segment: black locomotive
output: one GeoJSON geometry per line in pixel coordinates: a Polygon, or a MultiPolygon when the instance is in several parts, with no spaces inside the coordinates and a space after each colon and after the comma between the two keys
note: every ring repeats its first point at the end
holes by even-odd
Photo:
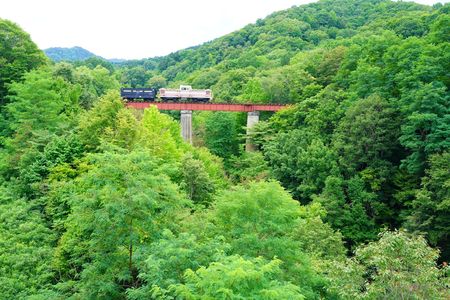
{"type": "Polygon", "coordinates": [[[156,98],[157,94],[157,90],[154,88],[121,88],[121,97],[128,100],[139,99],[150,101],[152,101],[156,98]]]}

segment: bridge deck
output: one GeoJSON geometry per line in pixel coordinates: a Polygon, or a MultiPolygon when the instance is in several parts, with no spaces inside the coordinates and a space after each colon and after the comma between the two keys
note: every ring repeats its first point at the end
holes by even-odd
{"type": "Polygon", "coordinates": [[[273,104],[239,104],[217,103],[179,103],[157,102],[127,102],[126,105],[128,107],[138,109],[143,109],[147,108],[151,105],[155,105],[158,109],[163,110],[192,110],[215,111],[226,111],[241,112],[264,111],[277,111],[282,109],[286,107],[285,105],[273,104]]]}

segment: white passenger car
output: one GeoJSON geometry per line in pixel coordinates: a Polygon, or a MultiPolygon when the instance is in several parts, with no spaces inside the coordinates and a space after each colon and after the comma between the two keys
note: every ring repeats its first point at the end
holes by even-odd
{"type": "Polygon", "coordinates": [[[159,91],[159,97],[164,100],[185,100],[203,102],[207,102],[213,99],[212,95],[212,91],[208,89],[206,90],[196,90],[191,88],[193,87],[186,85],[181,85],[179,89],[173,89],[161,88],[159,91]]]}

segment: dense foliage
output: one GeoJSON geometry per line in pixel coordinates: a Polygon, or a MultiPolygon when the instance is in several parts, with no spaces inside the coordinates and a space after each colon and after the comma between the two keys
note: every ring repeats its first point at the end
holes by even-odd
{"type": "Polygon", "coordinates": [[[74,63],[50,63],[25,33],[14,23],[0,19],[0,299],[448,299],[449,285],[450,186],[450,100],[449,95],[450,5],[429,6],[384,0],[324,0],[282,11],[216,40],[162,57],[112,64],[97,57],[74,63]],[[216,101],[235,102],[287,103],[291,106],[275,114],[261,113],[261,121],[245,136],[245,113],[199,112],[194,113],[194,147],[182,140],[176,113],[160,113],[154,106],[142,112],[126,109],[117,89],[121,86],[176,86],[182,83],[213,90],[216,101]],[[243,152],[246,138],[258,148],[257,152],[243,152]]]}

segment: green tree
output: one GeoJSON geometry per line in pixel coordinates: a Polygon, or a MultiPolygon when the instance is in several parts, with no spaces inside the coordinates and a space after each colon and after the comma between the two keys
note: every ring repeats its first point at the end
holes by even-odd
{"type": "Polygon", "coordinates": [[[112,73],[115,69],[113,63],[110,62],[102,58],[94,56],[92,56],[87,59],[74,62],[75,66],[86,66],[91,69],[95,69],[96,67],[100,66],[106,69],[110,72],[112,73]]]}
{"type": "Polygon", "coordinates": [[[70,84],[60,77],[54,77],[48,68],[31,71],[25,74],[23,82],[10,84],[10,90],[14,94],[9,98],[13,100],[6,107],[8,114],[8,124],[11,132],[11,136],[4,139],[5,149],[1,158],[0,169],[7,177],[14,176],[22,169],[26,169],[35,162],[36,158],[46,145],[55,135],[59,135],[67,131],[75,125],[76,120],[78,113],[78,99],[80,91],[79,87],[70,84]]]}
{"type": "Polygon", "coordinates": [[[436,153],[450,149],[450,144],[447,138],[450,132],[449,103],[449,97],[447,89],[440,83],[434,83],[422,86],[421,88],[411,93],[412,102],[408,110],[413,111],[408,116],[402,126],[402,134],[399,141],[412,153],[406,159],[404,163],[411,172],[421,176],[427,166],[426,162],[429,156],[436,153]]]}
{"type": "Polygon", "coordinates": [[[15,81],[19,81],[24,73],[47,63],[47,60],[45,56],[32,41],[27,33],[23,32],[21,28],[14,23],[4,19],[0,19],[0,93],[0,108],[10,101],[4,97],[7,95],[7,84],[15,81]]]}
{"type": "Polygon", "coordinates": [[[221,74],[218,70],[214,69],[210,69],[208,70],[202,70],[198,76],[196,76],[192,83],[197,88],[211,89],[212,86],[216,84],[219,79],[221,74]]]}
{"type": "Polygon", "coordinates": [[[248,68],[244,69],[231,70],[220,76],[220,78],[213,88],[214,92],[215,92],[214,97],[217,99],[229,101],[234,100],[242,92],[243,88],[252,75],[253,69],[248,68]]]}
{"type": "Polygon", "coordinates": [[[326,179],[325,186],[321,194],[314,197],[314,202],[321,204],[327,212],[327,216],[323,219],[330,224],[335,230],[339,230],[345,239],[348,247],[353,247],[361,243],[375,239],[378,232],[374,219],[375,210],[377,203],[375,202],[376,196],[372,193],[366,191],[364,183],[358,176],[346,181],[338,177],[331,176],[326,179]]]}
{"type": "Polygon", "coordinates": [[[66,62],[63,62],[56,64],[53,69],[53,74],[58,77],[58,76],[61,77],[67,81],[67,82],[72,83],[74,82],[74,69],[72,64],[66,62]]]}
{"type": "Polygon", "coordinates": [[[336,174],[337,171],[336,156],[335,152],[324,144],[321,140],[315,138],[312,132],[297,129],[284,133],[280,133],[271,141],[264,146],[264,154],[271,168],[273,176],[292,192],[295,198],[305,203],[310,201],[312,195],[321,191],[324,187],[326,178],[331,174],[336,174]]]}
{"type": "Polygon", "coordinates": [[[244,103],[264,103],[268,102],[269,98],[269,97],[264,90],[260,81],[256,79],[251,79],[251,80],[247,82],[244,88],[242,93],[239,97],[239,100],[244,103]]]}
{"type": "Polygon", "coordinates": [[[399,146],[397,141],[400,134],[399,129],[399,121],[395,111],[387,102],[378,96],[373,96],[359,101],[349,108],[340,123],[335,136],[334,146],[339,154],[341,165],[350,172],[360,171],[370,166],[377,167],[384,164],[384,161],[394,161],[393,155],[399,146]]]}
{"type": "Polygon", "coordinates": [[[80,91],[79,86],[72,86],[60,77],[54,78],[48,68],[42,68],[42,69],[31,71],[24,76],[24,81],[19,83],[14,83],[10,85],[10,90],[12,94],[9,98],[12,102],[7,106],[9,126],[16,134],[25,134],[25,131],[32,131],[36,132],[43,129],[54,132],[64,124],[70,122],[77,110],[78,99],[80,91]]]}
{"type": "Polygon", "coordinates": [[[251,181],[266,180],[270,178],[270,172],[269,167],[263,156],[262,152],[245,152],[241,154],[243,155],[233,157],[230,162],[231,165],[228,171],[230,175],[234,182],[241,183],[249,182],[251,181]]]}
{"type": "Polygon", "coordinates": [[[138,145],[146,149],[156,156],[168,160],[180,160],[185,150],[185,144],[181,137],[180,126],[173,118],[166,114],[160,113],[155,106],[152,106],[144,111],[144,115],[138,126],[138,145]]]}
{"type": "Polygon", "coordinates": [[[149,73],[141,66],[136,66],[136,67],[125,69],[122,74],[121,83],[122,85],[135,88],[138,87],[145,87],[146,84],[149,79],[149,73]]]}
{"type": "Polygon", "coordinates": [[[82,143],[88,151],[96,151],[103,141],[109,142],[118,146],[129,148],[133,145],[137,138],[137,122],[132,113],[125,108],[119,95],[118,91],[111,91],[106,94],[96,103],[92,109],[86,112],[81,116],[78,127],[78,134],[82,143]]]}
{"type": "Polygon", "coordinates": [[[172,290],[171,285],[182,284],[186,282],[184,274],[186,270],[191,270],[195,271],[201,267],[207,267],[210,263],[220,259],[228,249],[229,247],[219,236],[210,240],[203,240],[189,233],[182,233],[177,236],[169,230],[165,230],[161,239],[152,244],[148,252],[151,255],[146,259],[139,276],[144,282],[142,287],[127,290],[127,294],[132,299],[165,298],[169,298],[172,290]]]}
{"type": "Polygon", "coordinates": [[[226,175],[224,170],[223,161],[220,157],[216,156],[210,152],[207,148],[201,147],[195,147],[190,151],[192,151],[193,157],[201,161],[211,181],[213,182],[214,186],[220,189],[228,187],[229,181],[226,175]]]}
{"type": "Polygon", "coordinates": [[[278,280],[282,272],[280,268],[281,261],[277,259],[271,261],[267,261],[262,258],[246,259],[239,256],[231,256],[210,264],[207,268],[203,267],[195,272],[191,270],[185,271],[186,283],[172,286],[173,294],[184,299],[297,299],[301,300],[306,298],[301,292],[300,288],[291,283],[278,280]]]}
{"type": "Polygon", "coordinates": [[[104,153],[93,156],[91,169],[74,182],[75,186],[70,203],[72,211],[66,222],[67,230],[62,237],[57,250],[56,261],[61,283],[68,279],[66,287],[75,284],[75,290],[79,297],[110,299],[119,297],[123,289],[138,286],[138,270],[143,264],[142,252],[149,243],[157,238],[163,228],[171,228],[175,210],[186,204],[179,195],[176,185],[171,182],[167,175],[167,168],[171,168],[147,152],[138,151],[127,154],[104,153]]]}
{"type": "MultiPolygon", "coordinates": [[[[226,242],[231,246],[230,250],[232,254],[255,258],[261,256],[268,260],[276,257],[283,262],[282,267],[284,276],[280,278],[298,285],[305,297],[315,297],[320,292],[321,278],[313,269],[302,247],[302,236],[291,234],[300,224],[303,219],[317,217],[317,213],[301,206],[276,182],[250,183],[247,187],[239,186],[232,190],[221,193],[214,202],[211,210],[207,217],[199,215],[198,226],[211,228],[206,234],[211,237],[218,236],[223,236],[226,242]],[[204,222],[209,219],[210,224],[204,222]]],[[[201,229],[195,229],[196,233],[201,229]]]]}
{"type": "MultiPolygon", "coordinates": [[[[322,222],[322,218],[326,213],[322,212],[319,214],[315,212],[307,217],[300,220],[295,228],[293,228],[290,234],[291,238],[299,241],[301,245],[301,249],[311,257],[316,259],[316,263],[320,264],[322,262],[328,260],[332,262],[341,260],[345,258],[346,250],[342,241],[344,236],[338,231],[334,231],[332,227],[327,223],[322,222]]],[[[320,271],[327,272],[327,266],[320,271]]]]}
{"type": "Polygon", "coordinates": [[[448,216],[450,213],[450,177],[449,173],[450,159],[450,153],[444,152],[445,153],[432,155],[430,159],[430,169],[427,170],[427,176],[422,178],[422,188],[418,190],[415,198],[412,202],[412,213],[409,217],[407,225],[411,229],[416,230],[426,235],[431,244],[440,248],[442,252],[442,259],[448,259],[450,255],[448,247],[450,236],[450,222],[448,216]]]}
{"type": "Polygon", "coordinates": [[[92,107],[99,97],[103,96],[109,90],[119,90],[120,86],[119,81],[115,77],[111,75],[109,70],[101,66],[97,66],[92,69],[90,69],[84,66],[82,66],[75,69],[74,74],[74,81],[82,86],[82,93],[80,97],[80,105],[83,107],[88,109],[92,107]]]}
{"type": "Polygon", "coordinates": [[[342,264],[336,264],[330,274],[334,282],[333,288],[342,298],[371,299],[448,299],[448,286],[446,286],[446,279],[437,267],[436,262],[438,251],[429,247],[423,237],[411,235],[403,231],[387,232],[380,234],[380,240],[358,248],[355,253],[355,257],[342,264]]]}
{"type": "Polygon", "coordinates": [[[19,175],[22,191],[29,197],[36,197],[42,195],[47,188],[47,183],[44,181],[54,168],[60,165],[71,164],[76,160],[81,158],[84,154],[82,146],[76,135],[68,135],[66,136],[54,136],[45,146],[42,151],[37,153],[33,152],[34,160],[27,160],[27,164],[22,165],[19,171],[19,175]]]}
{"type": "Polygon", "coordinates": [[[164,77],[160,75],[156,76],[154,76],[149,79],[147,83],[147,86],[154,88],[159,90],[159,89],[167,86],[167,79],[164,77]]]}
{"type": "Polygon", "coordinates": [[[55,241],[54,235],[46,226],[45,222],[40,213],[39,208],[31,203],[16,197],[14,191],[9,189],[2,185],[0,188],[0,250],[0,294],[2,299],[22,299],[35,294],[41,290],[50,289],[54,275],[51,267],[52,255],[53,250],[52,246],[55,241]]]}
{"type": "Polygon", "coordinates": [[[309,91],[308,86],[314,83],[314,78],[299,65],[288,65],[281,68],[273,70],[262,82],[266,93],[271,101],[277,103],[297,103],[312,95],[308,93],[304,93],[309,91]]]}
{"type": "Polygon", "coordinates": [[[212,194],[215,189],[215,187],[212,181],[209,177],[201,160],[195,159],[192,154],[188,153],[183,158],[181,162],[182,185],[186,192],[189,199],[198,204],[208,205],[212,199],[212,194]]]}
{"type": "Polygon", "coordinates": [[[236,120],[235,116],[231,113],[223,112],[216,112],[216,113],[209,115],[207,119],[205,125],[205,143],[209,150],[214,154],[226,159],[232,155],[237,154],[238,150],[236,120]]]}

